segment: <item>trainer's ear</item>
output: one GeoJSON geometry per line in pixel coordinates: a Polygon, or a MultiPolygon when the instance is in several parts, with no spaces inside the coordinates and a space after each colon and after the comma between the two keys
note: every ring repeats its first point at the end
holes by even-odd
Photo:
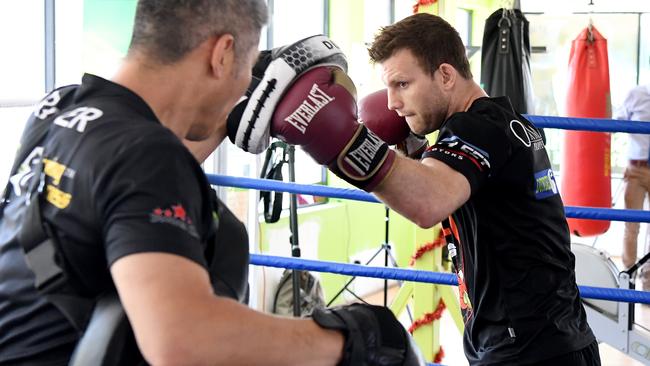
{"type": "Polygon", "coordinates": [[[235,58],[234,41],[234,37],[230,34],[223,34],[218,37],[212,49],[211,58],[211,67],[213,75],[217,78],[222,78],[233,70],[235,58]]]}

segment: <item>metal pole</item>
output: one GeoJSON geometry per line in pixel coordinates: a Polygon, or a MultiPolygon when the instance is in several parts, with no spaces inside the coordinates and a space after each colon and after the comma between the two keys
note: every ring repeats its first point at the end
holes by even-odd
{"type": "Polygon", "coordinates": [[[330,1],[328,0],[324,0],[323,3],[323,34],[327,36],[330,36],[329,31],[330,33],[330,23],[329,25],[330,17],[330,1]]]}
{"type": "MultiPolygon", "coordinates": [[[[293,192],[290,196],[290,229],[291,233],[290,237],[291,243],[291,251],[292,257],[300,257],[297,210],[297,196],[293,192]]],[[[300,279],[301,271],[294,270],[292,274],[293,292],[293,304],[294,316],[299,317],[300,315],[300,279]]],[[[287,147],[288,158],[289,180],[291,182],[295,182],[295,146],[289,144],[287,147]]]]}
{"type": "MultiPolygon", "coordinates": [[[[384,253],[384,266],[388,268],[389,250],[390,250],[389,243],[389,214],[390,210],[386,205],[385,210],[385,240],[383,245],[384,253]]],[[[384,306],[386,307],[388,304],[387,296],[388,290],[388,281],[386,278],[384,281],[384,306]]]]}
{"type": "Polygon", "coordinates": [[[638,85],[640,80],[641,60],[641,40],[642,34],[641,23],[642,19],[641,17],[641,13],[639,13],[638,16],[637,25],[638,23],[637,32],[637,47],[636,51],[637,57],[637,62],[636,85],[638,85]]]}
{"type": "Polygon", "coordinates": [[[274,45],[273,39],[274,35],[274,25],[275,25],[273,21],[274,5],[274,0],[268,0],[267,2],[267,6],[269,10],[270,14],[266,32],[267,37],[266,42],[266,48],[268,49],[272,49],[274,45]]]}
{"type": "Polygon", "coordinates": [[[45,68],[44,72],[45,80],[45,93],[48,93],[54,89],[55,85],[55,5],[55,0],[44,0],[44,49],[44,64],[45,68]]]}

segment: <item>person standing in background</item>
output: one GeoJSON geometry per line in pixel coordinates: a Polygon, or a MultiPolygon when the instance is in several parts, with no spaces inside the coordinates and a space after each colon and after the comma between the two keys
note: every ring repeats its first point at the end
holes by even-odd
{"type": "MultiPolygon", "coordinates": [[[[628,159],[628,165],[624,174],[625,188],[624,197],[625,209],[643,209],[645,199],[650,191],[650,169],[648,165],[650,141],[650,134],[629,134],[628,159]]],[[[650,84],[637,86],[629,91],[621,107],[615,114],[614,118],[618,119],[650,122],[650,84]]],[[[623,266],[629,269],[637,260],[637,240],[640,226],[639,222],[626,222],[625,226],[622,258],[623,266]]],[[[650,268],[647,263],[638,270],[644,292],[650,290],[650,268]]],[[[645,252],[649,251],[647,240],[645,246],[645,252]]]]}

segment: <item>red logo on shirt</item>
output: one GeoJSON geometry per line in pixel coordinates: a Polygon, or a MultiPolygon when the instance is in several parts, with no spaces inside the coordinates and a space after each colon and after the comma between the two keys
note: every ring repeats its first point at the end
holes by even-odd
{"type": "Polygon", "coordinates": [[[197,231],[183,206],[180,204],[173,204],[169,207],[165,208],[158,207],[154,208],[150,214],[150,223],[162,223],[171,224],[180,228],[186,231],[191,235],[195,237],[199,237],[197,231]]]}
{"type": "Polygon", "coordinates": [[[174,218],[181,219],[179,220],[185,221],[186,219],[186,212],[182,205],[178,204],[179,205],[172,205],[171,208],[173,211],[174,218]]]}
{"type": "Polygon", "coordinates": [[[191,221],[187,215],[187,213],[182,204],[176,204],[178,205],[173,205],[169,208],[164,209],[159,207],[155,208],[152,212],[152,215],[156,216],[176,219],[186,223],[191,224],[191,221]]]}

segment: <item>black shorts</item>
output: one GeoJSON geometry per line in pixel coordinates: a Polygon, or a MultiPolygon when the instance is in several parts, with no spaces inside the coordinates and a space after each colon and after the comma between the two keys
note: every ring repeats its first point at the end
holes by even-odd
{"type": "Polygon", "coordinates": [[[595,340],[594,342],[582,349],[539,362],[534,363],[526,366],[601,366],[598,344],[595,340]]]}

